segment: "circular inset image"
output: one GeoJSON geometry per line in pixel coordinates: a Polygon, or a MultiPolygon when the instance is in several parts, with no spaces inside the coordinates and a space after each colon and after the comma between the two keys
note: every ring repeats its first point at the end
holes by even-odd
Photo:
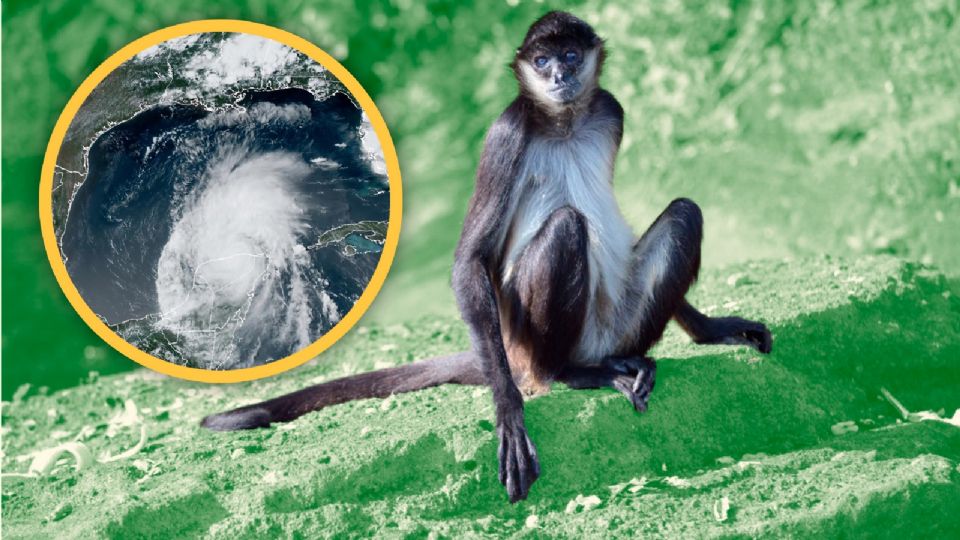
{"type": "Polygon", "coordinates": [[[277,373],[310,359],[342,336],[366,310],[385,279],[399,236],[401,195],[398,161],[383,119],[357,81],[329,55],[296,36],[274,28],[241,21],[197,21],[157,31],[123,48],[95,71],[72,97],[53,132],[43,170],[40,211],[46,249],[58,280],[72,304],[94,330],[119,351],[146,366],[174,376],[213,382],[248,380],[277,373]]]}

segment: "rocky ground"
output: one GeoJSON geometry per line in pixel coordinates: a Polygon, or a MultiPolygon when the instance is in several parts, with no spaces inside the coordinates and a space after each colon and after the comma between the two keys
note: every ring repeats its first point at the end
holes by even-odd
{"type": "Polygon", "coordinates": [[[147,371],[91,378],[87,384],[49,394],[27,386],[3,406],[3,526],[8,538],[160,538],[204,535],[212,538],[313,537],[376,533],[389,537],[606,537],[610,534],[685,537],[736,537],[775,534],[795,536],[946,537],[960,535],[960,396],[960,287],[934,270],[887,256],[847,261],[826,258],[756,262],[706,272],[693,295],[694,302],[712,314],[730,313],[765,319],[774,333],[774,353],[765,357],[749,349],[692,345],[674,326],[654,352],[659,361],[658,381],[648,413],[638,414],[613,390],[574,391],[561,386],[527,403],[528,427],[540,453],[543,474],[526,501],[511,506],[496,479],[496,445],[489,392],[482,388],[445,386],[415,393],[336,406],[266,430],[215,434],[197,426],[201,416],[332,378],[464,348],[468,342],[461,322],[433,317],[397,326],[362,325],[317,361],[274,379],[230,386],[208,386],[166,378],[147,371]],[[59,447],[70,449],[58,457],[42,451],[59,447]],[[33,477],[6,476],[35,469],[33,477]]]}

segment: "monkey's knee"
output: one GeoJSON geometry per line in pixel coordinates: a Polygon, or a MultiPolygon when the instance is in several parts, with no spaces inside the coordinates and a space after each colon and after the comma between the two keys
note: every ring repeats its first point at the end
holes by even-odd
{"type": "Polygon", "coordinates": [[[671,226],[675,234],[682,235],[686,244],[694,244],[699,246],[703,235],[703,216],[700,207],[694,202],[687,198],[679,198],[672,201],[664,212],[664,217],[670,218],[671,226]]]}
{"type": "Polygon", "coordinates": [[[559,288],[566,289],[567,294],[573,293],[585,280],[588,269],[587,263],[588,243],[587,222],[583,215],[571,206],[563,206],[553,211],[544,223],[529,245],[523,261],[528,282],[535,282],[538,287],[548,286],[553,289],[559,288]]]}
{"type": "Polygon", "coordinates": [[[702,213],[700,207],[695,202],[688,198],[681,197],[674,199],[668,206],[666,210],[672,214],[687,216],[692,219],[702,223],[702,213]]]}
{"type": "Polygon", "coordinates": [[[566,282],[586,272],[588,245],[587,222],[583,215],[577,210],[569,206],[563,206],[553,211],[547,218],[527,246],[518,261],[518,268],[522,282],[536,283],[541,287],[556,280],[555,276],[562,273],[566,282]]]}
{"type": "Polygon", "coordinates": [[[587,223],[585,217],[576,209],[568,205],[555,209],[544,223],[533,241],[543,243],[556,244],[556,248],[570,252],[585,251],[587,239],[587,223]]]}
{"type": "Polygon", "coordinates": [[[644,257],[668,251],[687,259],[699,260],[700,247],[703,235],[703,217],[699,206],[691,200],[686,198],[678,198],[671,202],[667,207],[635,244],[634,249],[638,256],[644,257]]]}

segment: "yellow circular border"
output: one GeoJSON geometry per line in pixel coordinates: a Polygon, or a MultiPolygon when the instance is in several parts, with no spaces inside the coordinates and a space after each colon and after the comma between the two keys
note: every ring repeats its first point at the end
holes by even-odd
{"type": "Polygon", "coordinates": [[[56,124],[46,151],[41,175],[39,204],[42,234],[47,255],[57,280],[72,306],[92,329],[113,348],[147,368],[178,378],[209,383],[227,383],[253,380],[277,374],[298,366],[326,350],[349,331],[369,307],[383,285],[394,257],[399,238],[402,209],[402,192],[399,162],[387,126],[373,101],[355,78],[336,60],[327,53],[299,36],[270,26],[246,21],[225,19],[209,19],[179,24],[155,31],[130,43],[112,55],[88,76],[68,102],[56,124]],[[57,245],[53,228],[52,191],[55,166],[65,134],[75,115],[91,92],[116,68],[142,51],[176,37],[209,32],[247,33],[278,41],[306,55],[319,63],[343,83],[368,116],[378,138],[386,161],[390,193],[389,221],[385,243],[377,266],[363,293],[351,309],[337,324],[318,340],[288,357],[255,367],[221,371],[208,370],[177,365],[150,355],[130,344],[109,328],[83,300],[68,274],[57,245]]]}

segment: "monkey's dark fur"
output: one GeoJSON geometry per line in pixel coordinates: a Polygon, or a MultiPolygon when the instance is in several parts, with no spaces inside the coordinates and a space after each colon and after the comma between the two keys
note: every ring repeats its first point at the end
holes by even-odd
{"type": "Polygon", "coordinates": [[[522,397],[546,391],[557,380],[575,388],[613,387],[624,394],[638,411],[644,411],[655,380],[656,363],[645,355],[673,317],[696,343],[746,344],[766,353],[771,349],[771,336],[764,324],[734,317],[712,318],[701,313],[683,299],[699,270],[703,219],[698,205],[687,199],[675,199],[639,239],[634,237],[612,195],[613,165],[623,132],[623,110],[615,98],[597,85],[605,53],[603,43],[588,24],[567,13],[552,11],[533,23],[511,63],[521,91],[489,129],[478,169],[475,187],[456,252],[452,283],[462,316],[469,329],[472,351],[331,381],[261,403],[206,417],[202,425],[215,430],[249,429],[291,420],[308,412],[355,399],[381,397],[447,383],[491,386],[499,441],[499,476],[512,502],[525,498],[540,472],[535,448],[525,429],[522,397]]]}

